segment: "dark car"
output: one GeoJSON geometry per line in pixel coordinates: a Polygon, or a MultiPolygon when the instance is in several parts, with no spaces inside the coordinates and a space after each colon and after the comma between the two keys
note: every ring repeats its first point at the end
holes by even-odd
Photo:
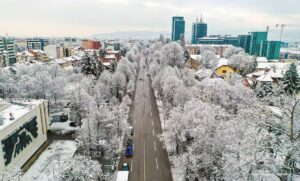
{"type": "Polygon", "coordinates": [[[133,141],[130,137],[128,140],[127,138],[127,145],[133,146],[131,145],[133,145],[133,141]]]}
{"type": "Polygon", "coordinates": [[[129,145],[128,144],[126,151],[126,156],[128,157],[132,157],[133,155],[133,147],[129,145]]]}

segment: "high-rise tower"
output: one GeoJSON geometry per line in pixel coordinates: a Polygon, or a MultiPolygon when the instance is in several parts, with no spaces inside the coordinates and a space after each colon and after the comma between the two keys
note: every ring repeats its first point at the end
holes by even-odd
{"type": "Polygon", "coordinates": [[[172,38],[171,36],[172,41],[176,41],[180,40],[181,36],[184,36],[185,30],[185,22],[184,17],[176,16],[172,18],[172,38]]]}
{"type": "Polygon", "coordinates": [[[201,13],[200,22],[198,17],[196,20],[197,21],[193,23],[192,30],[192,44],[197,44],[197,42],[198,38],[202,38],[207,36],[207,24],[203,22],[203,18],[201,13]]]}

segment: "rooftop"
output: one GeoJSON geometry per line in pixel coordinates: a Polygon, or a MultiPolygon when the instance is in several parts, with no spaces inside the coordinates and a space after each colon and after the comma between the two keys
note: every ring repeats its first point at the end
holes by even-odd
{"type": "Polygon", "coordinates": [[[14,103],[9,103],[1,99],[0,100],[0,131],[8,126],[12,123],[20,118],[29,112],[37,106],[37,105],[42,102],[39,100],[19,100],[12,102],[14,103]]]}

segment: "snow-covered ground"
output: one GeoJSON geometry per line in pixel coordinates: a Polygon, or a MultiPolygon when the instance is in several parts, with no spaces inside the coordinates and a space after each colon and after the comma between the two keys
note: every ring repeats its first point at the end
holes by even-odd
{"type": "Polygon", "coordinates": [[[77,148],[77,145],[75,141],[54,141],[40,156],[25,174],[22,176],[21,181],[42,181],[55,180],[53,176],[55,176],[55,171],[51,168],[55,167],[58,167],[60,162],[62,162],[71,158],[74,154],[77,148]]]}
{"type": "Polygon", "coordinates": [[[78,127],[71,127],[70,125],[71,121],[69,120],[65,122],[54,122],[49,126],[49,130],[54,133],[63,135],[66,134],[76,131],[80,128],[78,127]]]}

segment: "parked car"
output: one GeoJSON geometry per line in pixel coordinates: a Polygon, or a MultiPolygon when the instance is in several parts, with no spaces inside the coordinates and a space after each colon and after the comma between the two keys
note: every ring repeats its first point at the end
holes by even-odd
{"type": "Polygon", "coordinates": [[[132,157],[133,155],[133,147],[129,145],[128,144],[126,151],[126,156],[128,157],[132,157]]]}
{"type": "Polygon", "coordinates": [[[129,171],[129,167],[128,163],[123,163],[121,170],[124,171],[129,171]]]}
{"type": "Polygon", "coordinates": [[[128,130],[131,136],[135,135],[134,134],[134,130],[133,127],[129,127],[128,130]]]}
{"type": "Polygon", "coordinates": [[[130,138],[128,138],[127,141],[127,145],[128,145],[132,146],[133,144],[133,140],[130,138]]]}

